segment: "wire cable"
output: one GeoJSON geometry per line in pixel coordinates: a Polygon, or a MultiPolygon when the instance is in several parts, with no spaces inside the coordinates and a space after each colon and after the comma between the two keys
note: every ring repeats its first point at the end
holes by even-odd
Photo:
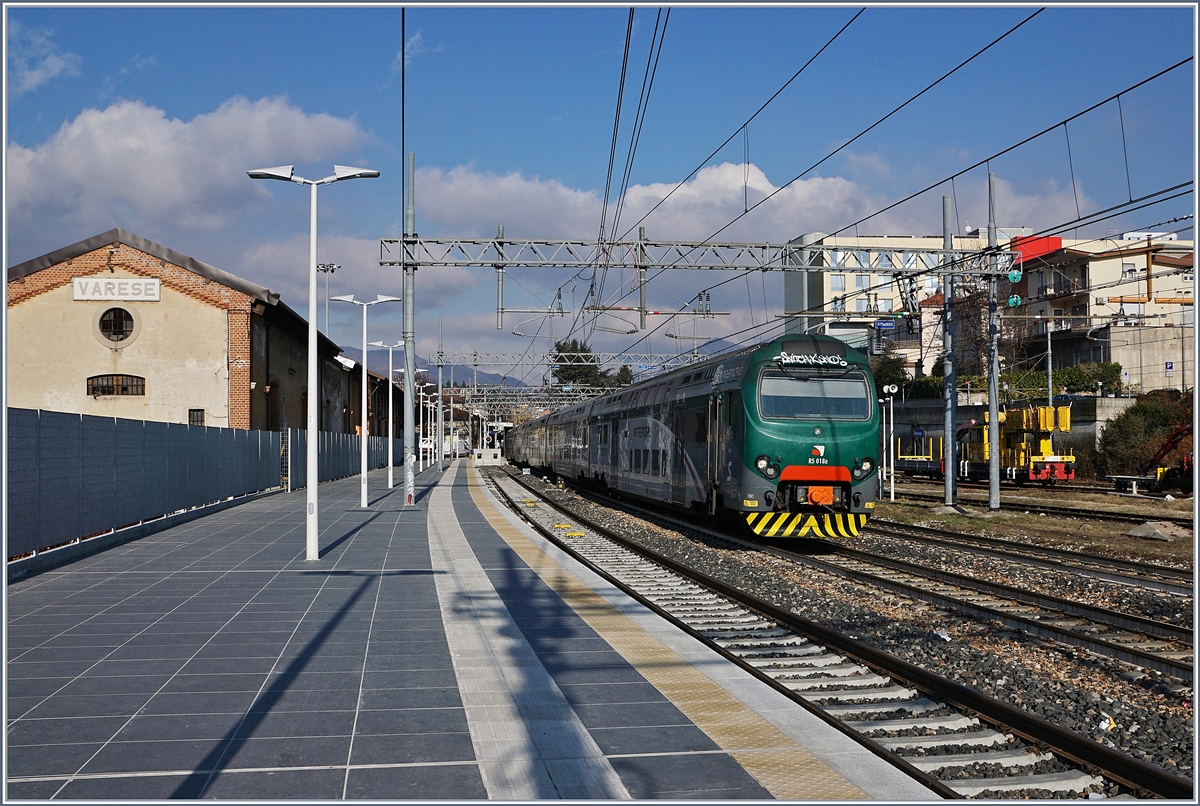
{"type": "Polygon", "coordinates": [[[846,23],[790,78],[722,143],[702,161],[682,180],[646,213],[616,240],[623,239],[637,226],[644,222],[649,216],[700,170],[727,145],[798,77],[827,49],[838,39],[841,35],[866,9],[858,10],[852,18],[846,23]]]}

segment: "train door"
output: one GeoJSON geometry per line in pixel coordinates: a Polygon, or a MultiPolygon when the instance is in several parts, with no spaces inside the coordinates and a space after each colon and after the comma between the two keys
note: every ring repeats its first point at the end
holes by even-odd
{"type": "Polygon", "coordinates": [[[672,503],[686,504],[686,466],[684,446],[686,417],[682,405],[671,408],[671,430],[672,436],[670,454],[670,499],[672,503]]]}
{"type": "Polygon", "coordinates": [[[716,513],[717,499],[724,454],[723,398],[719,393],[709,397],[706,421],[706,482],[708,497],[708,508],[710,516],[716,513]]]}
{"type": "Polygon", "coordinates": [[[620,431],[621,422],[618,415],[613,415],[609,422],[610,432],[608,482],[609,486],[615,489],[618,488],[618,481],[620,465],[620,457],[623,446],[620,431]]]}

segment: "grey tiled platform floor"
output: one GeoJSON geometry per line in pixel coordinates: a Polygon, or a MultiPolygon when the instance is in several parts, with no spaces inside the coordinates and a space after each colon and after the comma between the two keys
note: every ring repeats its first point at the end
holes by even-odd
{"type": "Polygon", "coordinates": [[[387,495],[384,472],[372,473],[372,507],[360,510],[357,478],[321,485],[322,559],[304,561],[303,491],[253,501],[12,584],[8,589],[7,798],[162,799],[177,797],[339,799],[344,798],[485,798],[444,634],[426,535],[427,493],[437,474],[429,471],[418,477],[418,506],[403,510],[401,494],[387,495]]]}
{"type": "MultiPolygon", "coordinates": [[[[419,475],[417,505],[405,510],[400,489],[389,495],[382,470],[371,474],[371,506],[361,510],[357,477],[321,485],[321,560],[304,561],[304,491],[261,498],[11,584],[7,587],[7,799],[388,799],[583,798],[768,799],[770,793],[623,657],[526,564],[480,511],[467,487],[469,469],[459,466],[442,480],[434,470],[419,475]]],[[[921,789],[862,767],[886,766],[838,735],[822,757],[877,797],[920,800],[921,789]]],[[[696,642],[644,612],[645,625],[684,657],[693,657],[696,642]]],[[[776,716],[791,736],[817,737],[814,722],[776,716]]],[[[706,650],[694,660],[720,679],[726,665],[706,650]]],[[[750,693],[765,713],[778,706],[750,693]]],[[[723,681],[732,691],[747,682],[723,681]]]]}

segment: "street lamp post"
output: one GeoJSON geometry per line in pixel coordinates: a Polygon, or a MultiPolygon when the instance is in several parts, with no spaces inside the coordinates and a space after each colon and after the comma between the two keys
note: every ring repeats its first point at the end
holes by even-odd
{"type": "Polygon", "coordinates": [[[393,467],[394,463],[394,423],[393,402],[394,398],[393,379],[394,372],[393,365],[393,350],[404,345],[405,341],[401,340],[392,346],[381,341],[371,342],[370,345],[388,349],[389,360],[388,383],[388,489],[394,489],[393,467]]]}
{"type": "Polygon", "coordinates": [[[317,264],[317,271],[325,274],[326,278],[325,313],[325,319],[326,335],[330,336],[329,315],[328,307],[329,297],[329,276],[342,266],[338,264],[328,263],[317,264]]]}
{"type": "Polygon", "coordinates": [[[360,507],[368,508],[368,485],[367,481],[368,463],[368,449],[367,445],[368,429],[368,404],[367,333],[367,308],[372,305],[385,302],[400,301],[399,297],[380,295],[374,300],[366,302],[355,300],[352,294],[331,297],[335,301],[340,301],[358,305],[362,308],[362,351],[361,434],[360,498],[360,507]]]}
{"type": "Polygon", "coordinates": [[[308,298],[308,340],[306,468],[306,560],[319,560],[318,475],[318,406],[320,402],[317,357],[317,186],[338,181],[359,178],[376,178],[381,174],[376,170],[335,165],[334,174],[319,180],[310,180],[294,175],[294,166],[288,165],[247,171],[250,179],[274,179],[310,186],[310,233],[308,298]]]}

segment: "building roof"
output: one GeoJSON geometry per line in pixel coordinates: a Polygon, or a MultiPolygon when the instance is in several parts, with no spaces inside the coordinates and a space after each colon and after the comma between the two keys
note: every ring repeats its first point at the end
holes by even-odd
{"type": "Polygon", "coordinates": [[[8,268],[7,281],[12,281],[118,242],[220,283],[273,306],[279,303],[279,294],[256,284],[164,246],[121,229],[116,228],[8,268]]]}
{"type": "MultiPolygon", "coordinates": [[[[157,243],[119,228],[111,230],[10,267],[7,276],[8,282],[27,276],[104,247],[114,243],[120,243],[239,291],[273,307],[286,318],[307,326],[305,319],[281,301],[278,293],[157,243]]],[[[318,333],[318,342],[335,355],[341,354],[341,348],[322,333],[318,333]]]]}

